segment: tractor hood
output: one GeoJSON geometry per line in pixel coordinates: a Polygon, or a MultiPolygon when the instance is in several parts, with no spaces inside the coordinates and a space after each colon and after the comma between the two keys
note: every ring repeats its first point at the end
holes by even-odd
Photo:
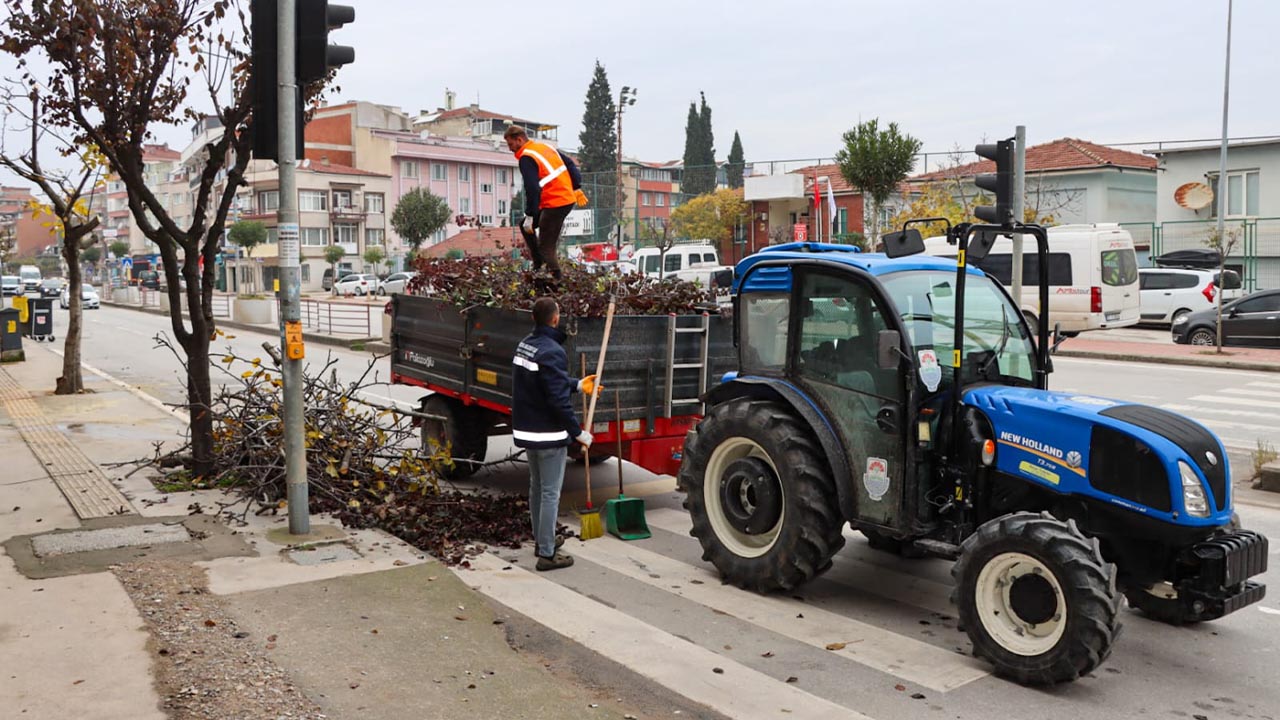
{"type": "Polygon", "coordinates": [[[1089,497],[1145,515],[1186,526],[1221,526],[1231,519],[1230,475],[1224,447],[1212,432],[1184,416],[1153,407],[1086,395],[998,385],[983,385],[966,390],[964,403],[982,412],[990,421],[997,447],[995,464],[999,471],[1064,493],[1089,497]],[[1208,500],[1208,517],[1195,517],[1187,511],[1182,476],[1195,476],[1208,500]]]}

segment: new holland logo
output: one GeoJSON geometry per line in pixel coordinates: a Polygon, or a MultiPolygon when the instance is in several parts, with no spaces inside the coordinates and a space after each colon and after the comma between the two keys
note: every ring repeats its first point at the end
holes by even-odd
{"type": "Polygon", "coordinates": [[[1076,468],[1080,467],[1082,460],[1081,452],[1076,451],[1069,451],[1066,456],[1066,461],[1069,467],[1076,468]]]}

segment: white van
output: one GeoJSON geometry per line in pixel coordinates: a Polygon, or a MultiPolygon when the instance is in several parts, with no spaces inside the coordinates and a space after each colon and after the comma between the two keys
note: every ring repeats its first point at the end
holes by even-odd
{"type": "Polygon", "coordinates": [[[705,266],[720,266],[718,252],[715,246],[709,243],[697,242],[699,243],[677,244],[671,247],[665,254],[661,254],[657,248],[651,247],[640,248],[631,256],[631,260],[640,272],[650,276],[664,276],[673,275],[694,265],[705,266]]]}
{"type": "MultiPolygon", "coordinates": [[[[1057,225],[1048,229],[1049,328],[1060,322],[1063,333],[1131,326],[1140,321],[1139,275],[1132,237],[1116,223],[1057,225]]],[[[1022,311],[1034,328],[1042,315],[1038,295],[1038,258],[1035,238],[1024,235],[1022,311]]],[[[986,258],[974,264],[1007,286],[1011,283],[1012,261],[1012,240],[1000,237],[986,258]]],[[[955,246],[948,244],[944,236],[926,239],[926,254],[955,258],[955,246]]]]}
{"type": "Polygon", "coordinates": [[[37,297],[40,288],[42,279],[42,274],[39,268],[34,265],[24,265],[20,267],[19,276],[22,284],[27,293],[35,293],[37,297]]]}

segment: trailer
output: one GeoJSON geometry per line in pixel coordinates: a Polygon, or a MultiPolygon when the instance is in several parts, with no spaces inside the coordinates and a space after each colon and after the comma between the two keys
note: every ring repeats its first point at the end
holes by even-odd
{"type": "MultiPolygon", "coordinates": [[[[420,400],[421,412],[441,418],[422,422],[424,451],[434,442],[451,447],[455,478],[469,475],[484,461],[489,437],[510,434],[512,362],[517,345],[534,326],[529,312],[476,306],[463,308],[435,298],[396,294],[391,301],[391,381],[431,391],[420,400]]],[[[731,320],[709,308],[700,314],[653,316],[615,316],[602,379],[605,400],[599,403],[593,423],[592,462],[615,455],[620,435],[622,458],[657,474],[675,475],[679,471],[686,433],[701,419],[704,408],[701,396],[736,364],[731,320]],[[614,392],[620,393],[620,412],[614,411],[614,392]]],[[[594,373],[603,337],[605,319],[564,317],[560,326],[568,336],[565,346],[572,376],[583,367],[594,373]]]]}

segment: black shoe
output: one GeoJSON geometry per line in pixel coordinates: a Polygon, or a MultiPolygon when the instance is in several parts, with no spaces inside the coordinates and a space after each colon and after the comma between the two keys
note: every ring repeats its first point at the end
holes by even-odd
{"type": "Polygon", "coordinates": [[[562,547],[565,541],[565,536],[556,536],[554,544],[555,549],[558,550],[562,547]]]}
{"type": "Polygon", "coordinates": [[[574,564],[574,558],[564,553],[557,552],[551,557],[539,557],[536,566],[536,570],[541,571],[547,571],[569,567],[574,564]]]}

